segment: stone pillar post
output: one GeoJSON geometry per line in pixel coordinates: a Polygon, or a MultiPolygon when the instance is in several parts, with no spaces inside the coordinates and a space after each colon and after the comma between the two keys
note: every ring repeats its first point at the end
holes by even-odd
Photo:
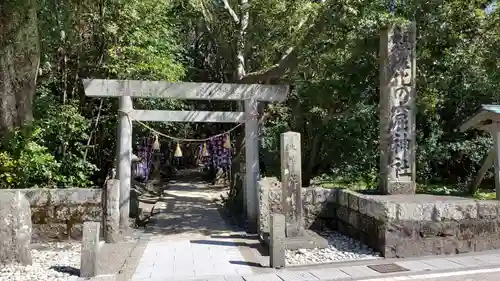
{"type": "Polygon", "coordinates": [[[32,223],[30,203],[26,197],[24,192],[17,190],[2,190],[2,194],[0,197],[0,212],[1,216],[0,231],[0,268],[1,266],[13,263],[19,263],[23,265],[31,265],[32,263],[31,245],[32,229],[33,224],[32,223]]]}
{"type": "Polygon", "coordinates": [[[416,25],[412,22],[391,27],[381,32],[380,47],[380,163],[380,189],[385,194],[414,194],[416,186],[415,181],[416,174],[415,159],[416,138],[415,117],[415,99],[416,57],[415,53],[416,43],[416,25]]]}
{"type": "Polygon", "coordinates": [[[119,98],[119,107],[120,111],[119,113],[118,138],[117,152],[118,170],[118,176],[120,183],[120,228],[124,229],[128,228],[129,224],[130,202],[131,176],[132,148],[132,123],[126,114],[133,109],[132,97],[128,96],[123,96],[119,98]]]}
{"type": "Polygon", "coordinates": [[[97,276],[98,259],[99,245],[99,234],[100,222],[84,222],[83,227],[81,250],[80,276],[81,277],[93,277],[97,276]]]}
{"type": "Polygon", "coordinates": [[[277,214],[275,213],[270,215],[270,254],[269,252],[270,260],[270,268],[282,268],[286,266],[285,243],[285,217],[281,214],[277,214]]]}
{"type": "Polygon", "coordinates": [[[286,132],[281,134],[280,144],[281,160],[282,201],[282,206],[286,221],[286,233],[287,237],[294,237],[304,235],[303,209],[301,191],[302,184],[301,171],[301,142],[300,133],[294,132],[286,132]]]}
{"type": "Polygon", "coordinates": [[[258,233],[258,224],[258,188],[257,183],[260,177],[259,158],[258,118],[258,101],[254,100],[245,100],[244,106],[247,120],[245,124],[245,180],[244,185],[247,226],[247,232],[252,233],[258,233]]]}
{"type": "Polygon", "coordinates": [[[120,189],[120,184],[119,180],[115,179],[109,179],[106,183],[106,198],[105,207],[106,205],[105,214],[105,220],[104,235],[106,243],[115,243],[119,241],[120,232],[119,231],[119,227],[120,213],[119,209],[120,189]]]}

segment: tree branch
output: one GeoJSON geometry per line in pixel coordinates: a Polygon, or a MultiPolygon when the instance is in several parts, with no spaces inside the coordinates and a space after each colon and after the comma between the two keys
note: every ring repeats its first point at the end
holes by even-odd
{"type": "MultiPolygon", "coordinates": [[[[237,81],[241,80],[246,75],[245,66],[246,62],[245,58],[246,36],[249,23],[249,12],[247,8],[248,4],[248,0],[239,0],[240,15],[241,21],[239,21],[239,28],[236,39],[236,59],[235,80],[237,81]]],[[[225,3],[228,0],[224,0],[225,3]]]]}
{"type": "Polygon", "coordinates": [[[228,0],[223,0],[224,4],[224,7],[229,13],[233,19],[233,21],[237,24],[241,23],[240,22],[239,18],[235,12],[231,7],[229,4],[228,0]]]}
{"type": "Polygon", "coordinates": [[[204,1],[198,1],[200,5],[203,17],[206,23],[206,27],[209,32],[213,31],[212,30],[211,26],[212,24],[212,20],[208,11],[204,4],[204,1]]]}
{"type": "Polygon", "coordinates": [[[285,54],[278,63],[273,65],[266,69],[253,72],[247,74],[238,82],[243,83],[255,83],[268,80],[272,78],[280,77],[284,75],[288,70],[298,63],[298,52],[299,46],[295,46],[290,48],[289,48],[285,54]]]}
{"type": "Polygon", "coordinates": [[[287,50],[278,63],[275,64],[266,69],[246,74],[243,78],[239,80],[239,83],[243,83],[247,84],[254,83],[258,83],[263,81],[267,81],[273,78],[278,78],[283,76],[288,71],[295,67],[299,61],[299,52],[301,48],[312,40],[322,30],[325,25],[322,15],[327,8],[323,5],[322,10],[316,17],[310,16],[300,23],[299,27],[307,23],[307,27],[302,36],[295,46],[288,48],[287,50]]]}

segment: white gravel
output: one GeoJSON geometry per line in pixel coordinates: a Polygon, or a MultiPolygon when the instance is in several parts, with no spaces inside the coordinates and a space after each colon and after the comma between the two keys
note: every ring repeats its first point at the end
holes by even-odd
{"type": "Polygon", "coordinates": [[[290,265],[298,265],[313,264],[337,262],[352,260],[359,260],[376,259],[381,258],[380,254],[359,241],[355,240],[336,231],[320,232],[319,234],[329,241],[329,247],[324,249],[310,249],[286,250],[286,262],[290,265]]]}
{"type": "Polygon", "coordinates": [[[73,242],[62,242],[60,243],[46,243],[33,245],[31,251],[32,252],[33,264],[29,266],[13,265],[0,266],[0,281],[66,281],[70,280],[73,281],[77,279],[79,274],[81,244],[73,242]]]}

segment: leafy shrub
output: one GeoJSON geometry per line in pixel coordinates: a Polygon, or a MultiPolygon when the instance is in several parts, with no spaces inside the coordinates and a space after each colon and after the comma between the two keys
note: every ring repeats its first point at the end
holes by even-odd
{"type": "Polygon", "coordinates": [[[85,159],[85,142],[88,138],[89,121],[79,114],[77,106],[67,105],[52,105],[41,102],[47,106],[43,112],[43,117],[32,124],[16,131],[6,138],[0,155],[0,188],[31,188],[36,186],[43,187],[87,187],[93,183],[88,179],[96,169],[95,165],[85,159]]]}
{"type": "Polygon", "coordinates": [[[30,188],[36,186],[51,187],[55,186],[58,179],[58,171],[61,166],[47,148],[42,146],[35,142],[41,131],[40,129],[33,129],[27,134],[21,130],[13,132],[4,146],[4,151],[0,152],[0,188],[30,188]]]}

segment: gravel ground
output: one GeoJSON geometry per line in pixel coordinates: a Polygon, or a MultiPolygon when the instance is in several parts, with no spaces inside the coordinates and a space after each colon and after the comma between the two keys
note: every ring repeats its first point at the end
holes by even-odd
{"type": "Polygon", "coordinates": [[[31,253],[32,251],[33,264],[29,266],[14,265],[0,266],[0,281],[59,281],[76,280],[79,274],[81,244],[76,242],[61,242],[59,243],[47,243],[32,245],[31,253]]]}
{"type": "Polygon", "coordinates": [[[287,250],[286,253],[286,262],[290,265],[300,265],[313,264],[337,262],[352,260],[361,260],[381,258],[380,254],[359,241],[355,240],[336,231],[320,232],[319,234],[329,241],[329,247],[324,249],[311,249],[287,250]]]}

